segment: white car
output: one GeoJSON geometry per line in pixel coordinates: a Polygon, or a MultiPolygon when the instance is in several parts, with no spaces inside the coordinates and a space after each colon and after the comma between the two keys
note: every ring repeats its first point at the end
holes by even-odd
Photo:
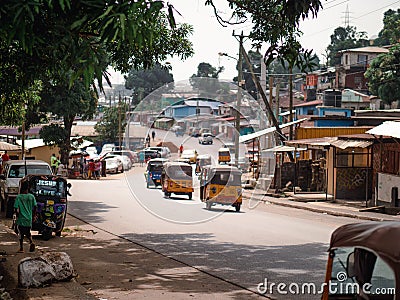
{"type": "Polygon", "coordinates": [[[121,160],[116,157],[105,157],[104,159],[106,162],[106,172],[109,173],[116,173],[121,172],[121,174],[124,170],[123,165],[121,160]]]}
{"type": "Polygon", "coordinates": [[[123,155],[119,155],[108,153],[104,156],[104,159],[111,157],[117,158],[122,162],[124,170],[130,170],[132,167],[132,163],[128,156],[123,155]]]}
{"type": "Polygon", "coordinates": [[[171,156],[171,153],[168,147],[157,147],[153,146],[155,147],[149,147],[144,150],[154,150],[160,153],[161,157],[163,158],[167,158],[171,156]]]}
{"type": "Polygon", "coordinates": [[[52,175],[52,171],[50,165],[44,161],[38,160],[10,160],[4,163],[4,170],[2,175],[0,175],[0,183],[1,203],[2,207],[6,212],[6,217],[12,217],[13,213],[13,207],[15,199],[18,194],[19,190],[19,183],[21,179],[25,176],[25,163],[26,167],[27,174],[44,175],[52,175]]]}
{"type": "Polygon", "coordinates": [[[199,144],[213,144],[213,135],[210,133],[202,133],[200,137],[198,139],[199,144]]]}

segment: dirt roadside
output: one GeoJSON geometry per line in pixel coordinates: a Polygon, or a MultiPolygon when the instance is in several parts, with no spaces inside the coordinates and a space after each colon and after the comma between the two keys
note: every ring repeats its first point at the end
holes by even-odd
{"type": "Polygon", "coordinates": [[[0,228],[0,251],[6,252],[1,256],[7,261],[0,263],[0,273],[3,277],[1,284],[8,290],[14,299],[33,299],[37,300],[66,299],[161,299],[253,299],[262,297],[255,294],[178,262],[155,252],[123,239],[119,238],[85,223],[69,215],[66,224],[62,237],[55,237],[48,241],[41,240],[40,236],[34,236],[38,251],[29,254],[26,243],[26,253],[17,253],[17,239],[15,234],[9,229],[10,221],[1,219],[0,228]],[[23,257],[36,256],[48,251],[63,251],[69,254],[72,260],[77,276],[72,282],[55,283],[48,287],[29,289],[23,289],[17,288],[17,264],[23,257]]]}

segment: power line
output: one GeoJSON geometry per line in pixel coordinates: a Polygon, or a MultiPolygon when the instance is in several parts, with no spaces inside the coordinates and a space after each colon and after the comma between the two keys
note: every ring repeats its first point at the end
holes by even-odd
{"type": "MultiPolygon", "coordinates": [[[[396,1],[392,3],[379,8],[362,15],[356,18],[352,18],[354,19],[352,20],[359,19],[375,12],[388,7],[400,2],[400,1],[396,1]]],[[[316,35],[331,29],[336,28],[335,26],[331,26],[331,27],[326,28],[320,31],[310,34],[306,35],[306,37],[308,37],[316,35]]]]}

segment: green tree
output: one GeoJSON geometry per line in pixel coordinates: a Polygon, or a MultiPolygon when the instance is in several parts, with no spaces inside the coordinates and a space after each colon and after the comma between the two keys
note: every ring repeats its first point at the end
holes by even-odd
{"type": "Polygon", "coordinates": [[[189,80],[191,85],[193,89],[195,89],[200,97],[213,98],[217,97],[218,94],[226,90],[227,86],[218,80],[219,74],[223,71],[223,67],[216,68],[212,66],[212,65],[208,63],[203,62],[198,65],[197,73],[192,75],[189,80]]]}
{"type": "Polygon", "coordinates": [[[138,70],[132,69],[129,72],[125,77],[125,88],[132,90],[132,104],[136,106],[141,100],[150,94],[157,89],[169,83],[173,82],[173,76],[167,68],[163,67],[159,64],[155,64],[152,68],[148,69],[142,69],[138,70]]]}
{"type": "Polygon", "coordinates": [[[381,46],[393,44],[400,42],[400,9],[394,10],[390,9],[384,13],[383,21],[384,25],[383,29],[379,33],[378,38],[374,40],[374,45],[381,46]]]}
{"type": "Polygon", "coordinates": [[[308,68],[308,63],[312,57],[312,51],[304,49],[298,41],[301,34],[299,27],[299,22],[310,16],[315,17],[322,6],[321,1],[317,0],[295,0],[273,0],[269,1],[259,0],[228,0],[229,5],[233,12],[231,17],[227,20],[222,18],[219,14],[219,10],[216,6],[213,0],[207,0],[205,5],[211,5],[213,8],[218,21],[224,26],[235,23],[242,23],[250,19],[253,25],[249,37],[252,41],[255,48],[260,49],[263,44],[267,43],[269,46],[264,54],[264,58],[267,66],[276,59],[289,60],[296,57],[295,64],[301,68],[308,68]]]}
{"type": "Polygon", "coordinates": [[[44,112],[48,112],[57,119],[61,119],[63,124],[53,124],[45,126],[41,129],[40,134],[46,144],[52,144],[56,145],[60,148],[61,160],[64,164],[68,164],[68,156],[71,149],[71,143],[70,139],[73,122],[78,115],[83,121],[92,118],[96,110],[97,104],[97,95],[93,89],[87,88],[82,80],[76,80],[71,87],[68,79],[62,77],[58,80],[53,79],[45,82],[43,85],[43,90],[41,94],[41,106],[40,110],[44,112]]]}
{"type": "Polygon", "coordinates": [[[121,128],[121,135],[122,135],[127,123],[125,111],[127,111],[127,105],[121,102],[116,106],[110,107],[105,110],[102,120],[95,125],[95,129],[99,134],[99,139],[106,141],[114,142],[118,140],[120,131],[118,130],[121,128]],[[121,119],[121,127],[119,125],[121,119]]]}
{"type": "MultiPolygon", "coordinates": [[[[77,79],[83,79],[87,88],[97,81],[102,91],[102,77],[110,84],[107,71],[108,65],[112,65],[116,70],[126,73],[132,68],[146,68],[157,62],[165,61],[169,55],[176,55],[183,59],[193,54],[192,45],[188,38],[192,31],[192,27],[186,24],[177,24],[174,20],[172,7],[162,1],[107,1],[99,0],[83,1],[61,0],[45,0],[25,1],[3,0],[0,9],[0,77],[3,81],[0,87],[0,95],[3,106],[1,110],[8,111],[16,105],[23,107],[24,103],[18,95],[34,84],[35,80],[45,80],[52,77],[69,79],[69,89],[77,79]]],[[[23,116],[13,114],[18,120],[23,116]]]]}
{"type": "Polygon", "coordinates": [[[375,59],[371,63],[365,74],[366,79],[367,77],[369,90],[372,94],[376,95],[386,103],[390,104],[395,101],[399,101],[400,99],[400,46],[398,45],[391,48],[389,53],[380,55],[375,59]]]}
{"type": "Polygon", "coordinates": [[[337,55],[339,51],[348,49],[352,49],[360,47],[366,46],[370,43],[367,39],[367,34],[364,32],[357,32],[356,27],[352,26],[348,26],[346,27],[339,27],[335,29],[333,34],[330,36],[331,41],[327,48],[328,56],[328,65],[333,66],[340,64],[340,56],[337,55]]]}

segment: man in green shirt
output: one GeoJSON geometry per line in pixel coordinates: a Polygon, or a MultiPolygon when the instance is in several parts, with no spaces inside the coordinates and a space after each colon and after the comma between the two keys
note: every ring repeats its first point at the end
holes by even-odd
{"type": "Polygon", "coordinates": [[[57,162],[58,159],[57,158],[54,153],[53,153],[50,159],[50,163],[51,167],[52,170],[54,175],[56,174],[57,162]]]}
{"type": "Polygon", "coordinates": [[[25,180],[21,185],[21,193],[16,197],[14,205],[14,209],[17,217],[16,223],[18,230],[20,247],[18,252],[23,252],[23,240],[25,235],[29,239],[30,247],[30,252],[33,252],[35,249],[35,245],[33,242],[30,230],[32,226],[32,219],[33,215],[36,211],[37,202],[34,196],[28,192],[29,188],[29,183],[25,180]]]}

